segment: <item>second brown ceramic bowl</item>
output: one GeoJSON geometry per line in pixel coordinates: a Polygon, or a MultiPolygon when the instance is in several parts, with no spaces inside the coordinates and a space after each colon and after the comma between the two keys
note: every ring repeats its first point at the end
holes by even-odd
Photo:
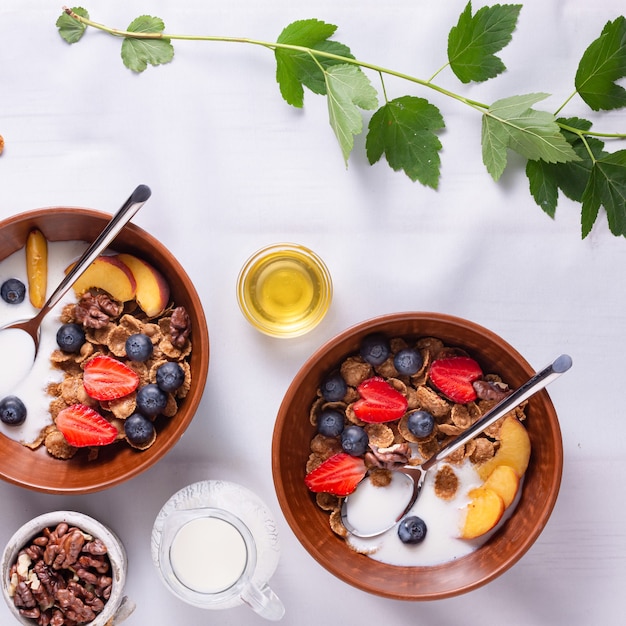
{"type": "MultiPolygon", "coordinates": [[[[201,301],[189,277],[170,251],[147,232],[132,224],[128,224],[110,245],[115,251],[133,254],[145,260],[161,272],[170,285],[170,300],[187,309],[192,325],[191,338],[193,347],[190,365],[192,376],[191,388],[174,418],[159,421],[157,439],[149,449],[140,452],[123,443],[102,447],[96,461],[88,461],[85,455],[79,454],[69,460],[58,460],[49,455],[43,447],[33,451],[0,434],[0,477],[8,482],[42,492],[71,494],[95,492],[122,483],[149,468],[162,458],[178,441],[192,420],[202,397],[208,371],[209,357],[209,336],[201,301]]],[[[35,228],[40,230],[49,241],[81,240],[91,242],[99,235],[111,217],[105,213],[81,208],[54,207],[22,213],[0,222],[0,261],[24,246],[29,232],[35,228]]]]}
{"type": "Polygon", "coordinates": [[[443,314],[411,312],[378,317],[350,328],[325,344],[303,365],[290,386],[280,407],[273,436],[272,458],[274,482],[280,506],[293,532],[311,556],[330,572],[345,582],[366,592],[399,600],[433,600],[459,595],[486,584],[514,565],[534,543],[546,525],[557,498],[562,474],[563,456],[560,428],[554,407],[546,391],[541,391],[528,401],[525,424],[531,440],[532,452],[530,464],[526,472],[519,504],[512,515],[487,543],[469,555],[441,565],[425,567],[401,567],[384,564],[354,552],[329,527],[328,514],[319,509],[304,482],[306,466],[314,430],[309,419],[310,408],[321,380],[349,355],[357,353],[362,337],[374,332],[382,332],[391,337],[439,337],[445,344],[463,348],[480,363],[484,371],[497,372],[513,387],[520,386],[536,372],[515,349],[494,333],[472,322],[443,314]]]}

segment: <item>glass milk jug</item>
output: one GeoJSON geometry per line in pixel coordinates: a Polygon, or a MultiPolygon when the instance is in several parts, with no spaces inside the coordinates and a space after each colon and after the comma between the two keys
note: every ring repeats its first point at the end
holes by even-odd
{"type": "Polygon", "coordinates": [[[279,545],[275,522],[263,502],[254,494],[240,485],[223,481],[203,481],[187,486],[172,496],[160,511],[153,527],[151,548],[153,560],[167,588],[182,600],[197,607],[209,609],[225,609],[246,604],[263,617],[270,620],[280,620],[284,614],[284,605],[267,584],[279,561],[279,545]]]}

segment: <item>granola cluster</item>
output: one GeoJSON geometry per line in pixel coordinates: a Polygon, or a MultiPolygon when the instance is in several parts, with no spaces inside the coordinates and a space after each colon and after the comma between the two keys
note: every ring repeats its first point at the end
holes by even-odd
{"type": "MultiPolygon", "coordinates": [[[[465,404],[455,403],[436,390],[429,382],[429,370],[433,360],[458,356],[469,356],[463,349],[447,346],[438,338],[424,337],[414,340],[397,337],[390,340],[391,354],[382,364],[374,367],[357,354],[349,356],[337,367],[347,385],[347,391],[342,400],[335,402],[325,401],[320,388],[310,410],[310,422],[317,427],[318,416],[324,409],[335,409],[344,414],[346,425],[353,424],[363,427],[369,438],[368,450],[364,455],[369,480],[378,487],[390,484],[394,467],[421,464],[435,454],[450,441],[463,432],[500,401],[511,390],[498,374],[487,374],[473,384],[478,398],[465,404]],[[356,416],[352,406],[359,400],[358,385],[374,376],[381,376],[407,399],[408,410],[399,420],[383,423],[365,423],[356,416]],[[411,376],[399,374],[394,365],[394,354],[410,346],[418,348],[423,360],[422,368],[411,376]],[[407,427],[408,415],[413,410],[428,411],[435,419],[435,425],[430,435],[423,437],[415,436],[407,427]]],[[[445,464],[441,464],[435,479],[435,494],[446,501],[454,497],[460,484],[454,468],[468,460],[478,467],[494,456],[498,449],[500,426],[509,415],[515,415],[521,422],[525,417],[524,404],[517,407],[473,439],[447,457],[445,464]]],[[[329,437],[317,433],[311,441],[306,473],[311,472],[332,456],[342,451],[340,437],[329,437]]],[[[316,493],[316,502],[321,509],[330,513],[330,526],[336,534],[345,537],[347,532],[341,521],[340,511],[343,498],[327,493],[316,493]]]]}
{"type": "MultiPolygon", "coordinates": [[[[71,353],[56,349],[51,356],[52,364],[63,371],[63,381],[49,385],[47,391],[53,398],[50,404],[50,412],[53,422],[60,411],[78,402],[93,408],[115,426],[119,433],[118,439],[125,439],[123,421],[136,411],[136,391],[115,400],[97,401],[89,396],[83,385],[83,368],[88,361],[98,355],[107,355],[121,360],[139,376],[139,387],[156,381],[156,373],[159,367],[168,361],[178,362],[185,373],[185,382],[173,393],[168,394],[168,402],[161,415],[171,418],[176,415],[180,402],[188,394],[191,384],[191,370],[189,362],[192,350],[192,343],[190,338],[191,322],[184,307],[171,307],[156,319],[148,319],[135,303],[127,303],[126,307],[111,299],[107,294],[86,292],[78,302],[64,307],[61,316],[61,323],[78,323],[84,328],[86,340],[78,353],[71,353]],[[126,358],[126,341],[130,336],[139,333],[147,335],[153,344],[151,357],[144,361],[134,361],[126,358]]],[[[36,447],[43,444],[49,453],[58,459],[70,459],[78,449],[68,445],[62,433],[52,423],[31,447],[36,447]]],[[[98,448],[91,448],[89,454],[92,459],[97,456],[98,448]]]]}

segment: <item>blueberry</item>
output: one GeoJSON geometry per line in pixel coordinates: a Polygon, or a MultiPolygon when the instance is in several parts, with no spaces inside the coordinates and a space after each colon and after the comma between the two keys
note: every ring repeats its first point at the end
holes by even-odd
{"type": "Polygon", "coordinates": [[[0,295],[4,301],[10,304],[18,304],[24,301],[26,290],[24,283],[18,279],[14,278],[10,278],[5,281],[0,288],[0,295]]]}
{"type": "Polygon", "coordinates": [[[155,416],[163,411],[167,405],[168,397],[166,393],[159,388],[157,384],[147,384],[139,389],[137,393],[136,400],[137,406],[140,412],[145,415],[150,417],[155,416]]]}
{"type": "Polygon", "coordinates": [[[341,434],[341,439],[342,449],[347,453],[353,456],[359,456],[364,454],[367,449],[369,441],[368,435],[362,427],[354,425],[347,426],[341,434]]]}
{"type": "Polygon", "coordinates": [[[56,335],[56,340],[59,347],[62,351],[69,353],[78,353],[86,340],[85,333],[81,325],[73,323],[66,323],[59,328],[56,335]]]}
{"type": "Polygon", "coordinates": [[[418,372],[421,368],[423,364],[423,359],[421,354],[416,348],[406,348],[397,352],[394,358],[394,365],[397,371],[401,374],[408,375],[412,375],[418,372]]]}
{"type": "Polygon", "coordinates": [[[0,420],[6,424],[15,426],[21,424],[25,421],[27,412],[26,408],[22,401],[17,396],[8,396],[0,400],[0,420]]]}
{"type": "Polygon", "coordinates": [[[133,361],[138,361],[140,362],[145,361],[152,355],[153,349],[153,345],[151,339],[146,335],[142,333],[132,334],[127,340],[125,344],[126,354],[129,359],[133,361]]]}
{"type": "Polygon", "coordinates": [[[331,402],[339,401],[343,399],[347,391],[347,384],[341,375],[338,371],[332,373],[325,378],[320,387],[322,395],[326,401],[331,402]]]}
{"type": "Polygon", "coordinates": [[[344,429],[344,415],[339,411],[327,408],[321,411],[318,417],[317,424],[318,432],[323,435],[329,437],[338,437],[344,429]]]}
{"type": "Polygon", "coordinates": [[[124,421],[124,431],[129,443],[133,446],[139,448],[143,448],[151,444],[155,437],[156,431],[154,426],[150,419],[139,413],[134,413],[124,421]]]}
{"type": "Polygon", "coordinates": [[[425,539],[427,532],[427,527],[424,521],[420,518],[416,516],[410,516],[401,520],[398,527],[398,536],[403,543],[410,544],[416,544],[420,543],[425,539]]]}
{"type": "Polygon", "coordinates": [[[434,417],[426,411],[420,410],[410,411],[408,417],[407,426],[410,432],[417,437],[427,437],[432,433],[435,422],[434,417]]]}
{"type": "Polygon", "coordinates": [[[389,342],[386,336],[381,333],[373,333],[363,338],[360,347],[360,354],[363,359],[370,364],[376,366],[382,364],[388,357],[390,353],[390,349],[389,342]]]}
{"type": "Polygon", "coordinates": [[[156,382],[161,390],[167,393],[173,393],[182,385],[185,379],[185,374],[183,369],[178,363],[172,362],[166,362],[157,369],[156,376],[156,382]]]}

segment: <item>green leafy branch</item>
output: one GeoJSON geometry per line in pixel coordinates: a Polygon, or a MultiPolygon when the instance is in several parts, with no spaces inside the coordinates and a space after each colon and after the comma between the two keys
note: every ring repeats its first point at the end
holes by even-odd
{"type": "Polygon", "coordinates": [[[497,182],[507,166],[509,150],[526,158],[526,174],[533,199],[549,216],[554,218],[560,193],[581,205],[581,237],[588,236],[603,206],[612,234],[626,237],[626,150],[605,151],[607,140],[626,140],[626,133],[597,133],[588,119],[556,117],[577,94],[592,111],[608,111],[626,107],[626,90],[616,82],[626,76],[626,19],[623,15],[607,23],[598,38],[591,43],[580,60],[574,80],[574,91],[554,114],[533,107],[550,95],[546,93],[521,94],[500,99],[490,105],[472,100],[438,86],[433,80],[448,67],[462,83],[482,83],[499,75],[507,69],[497,54],[511,42],[522,4],[485,6],[473,13],[470,0],[447,36],[447,64],[426,80],[356,59],[346,45],[332,39],[338,27],[316,19],[299,20],[288,25],[274,42],[245,38],[167,34],[162,19],[145,15],[137,18],[123,31],[92,21],[84,8],[64,9],[56,24],[63,39],[71,44],[78,42],[89,26],[122,39],[122,61],[133,72],[142,72],[148,67],[169,63],[174,58],[173,40],[233,42],[260,46],[273,51],[276,62],[276,77],[283,100],[294,107],[303,108],[305,89],[327,98],[330,125],[337,139],[346,165],[354,146],[354,137],[363,131],[363,111],[374,111],[368,123],[365,148],[369,164],[376,164],[383,156],[394,171],[402,171],[412,180],[437,190],[441,173],[439,132],[446,126],[440,110],[425,98],[409,95],[389,99],[384,77],[392,76],[445,95],[475,110],[482,117],[482,160],[490,176],[497,182]],[[379,94],[364,71],[375,73],[380,81],[383,103],[379,107],[379,94]]]}

